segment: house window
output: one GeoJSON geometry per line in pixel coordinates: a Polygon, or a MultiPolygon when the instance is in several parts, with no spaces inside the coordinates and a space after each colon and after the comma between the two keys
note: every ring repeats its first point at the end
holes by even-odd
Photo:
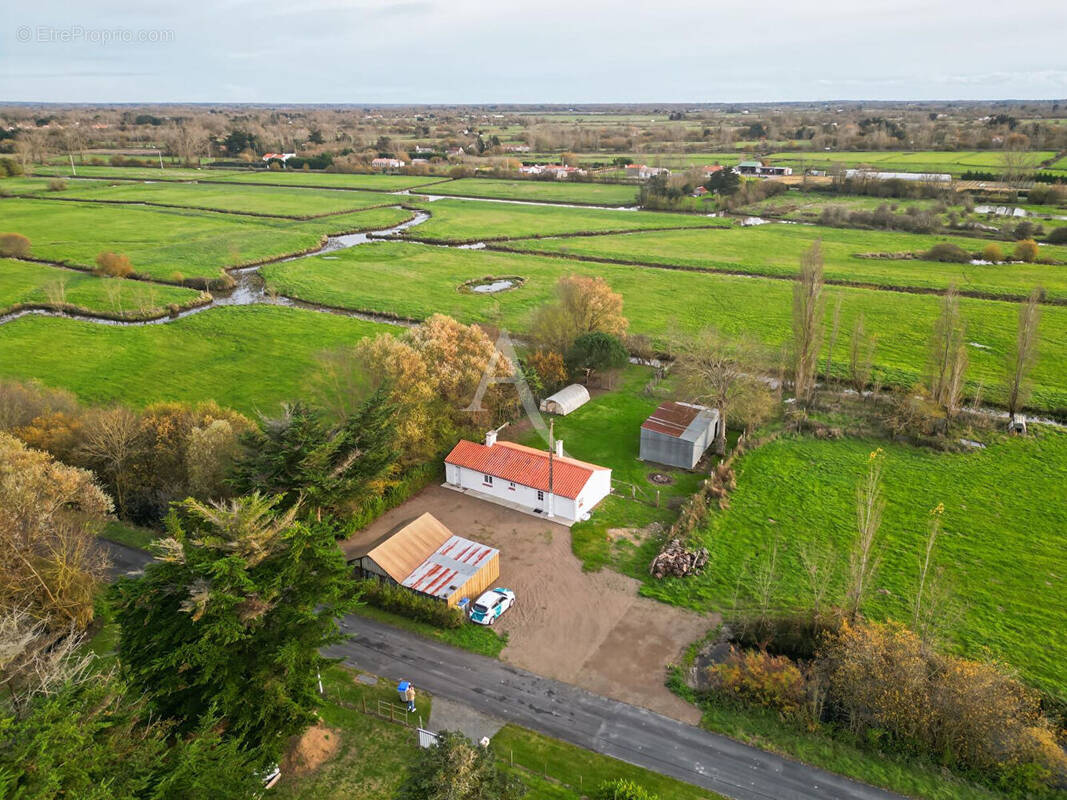
{"type": "Polygon", "coordinates": [[[544,499],[544,493],[542,490],[538,490],[537,493],[537,500],[539,501],[543,501],[544,499]]]}
{"type": "Polygon", "coordinates": [[[483,484],[489,486],[493,486],[493,477],[489,475],[483,475],[483,484]]]}
{"type": "Polygon", "coordinates": [[[509,482],[509,486],[508,487],[510,491],[514,491],[516,490],[516,486],[515,482],[509,482]]]}

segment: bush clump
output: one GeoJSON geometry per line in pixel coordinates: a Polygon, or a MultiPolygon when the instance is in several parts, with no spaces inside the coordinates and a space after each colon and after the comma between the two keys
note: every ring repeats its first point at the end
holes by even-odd
{"type": "Polygon", "coordinates": [[[52,178],[48,184],[48,191],[52,192],[63,191],[67,189],[67,182],[61,178],[52,178]]]}
{"type": "Polygon", "coordinates": [[[1046,237],[1046,242],[1053,244],[1067,244],[1067,226],[1063,226],[1052,229],[1046,237]]]}
{"type": "Polygon", "coordinates": [[[774,710],[787,717],[796,718],[802,714],[806,698],[805,678],[797,664],[787,657],[772,655],[762,650],[739,651],[732,648],[730,654],[721,662],[709,668],[708,675],[711,686],[725,696],[730,696],[774,710]]]}
{"type": "Polygon", "coordinates": [[[358,581],[359,596],[368,604],[374,607],[443,629],[455,629],[460,627],[466,622],[463,612],[441,601],[417,594],[409,589],[372,578],[358,581]]]}
{"type": "Polygon", "coordinates": [[[1032,239],[1022,239],[1016,243],[1014,250],[1014,256],[1016,259],[1027,263],[1031,263],[1037,259],[1039,250],[1037,242],[1032,239]]]}
{"type": "Polygon", "coordinates": [[[659,796],[652,793],[638,784],[622,778],[602,782],[590,796],[591,800],[658,800],[659,796]]]}
{"type": "Polygon", "coordinates": [[[953,263],[968,263],[971,259],[971,255],[962,248],[955,244],[947,242],[943,242],[935,245],[922,254],[924,259],[933,261],[953,263]]]}
{"type": "Polygon", "coordinates": [[[30,254],[31,244],[29,239],[24,235],[16,233],[4,233],[0,235],[0,256],[16,258],[27,258],[30,254]]]}
{"type": "Polygon", "coordinates": [[[999,245],[994,243],[990,243],[983,248],[982,255],[982,259],[994,263],[998,263],[1002,261],[1004,257],[1003,251],[999,245]]]}
{"type": "Polygon", "coordinates": [[[134,272],[132,265],[128,257],[124,254],[109,252],[101,252],[96,258],[96,268],[94,272],[99,275],[110,277],[118,277],[123,278],[131,276],[134,272]]]}

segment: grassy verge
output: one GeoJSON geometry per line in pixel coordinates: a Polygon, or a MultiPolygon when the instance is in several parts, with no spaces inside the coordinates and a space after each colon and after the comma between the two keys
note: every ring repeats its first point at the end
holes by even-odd
{"type": "Polygon", "coordinates": [[[159,531],[134,525],[120,520],[114,520],[107,523],[101,532],[99,537],[124,545],[144,550],[148,549],[151,543],[163,535],[159,531]]]}
{"type": "Polygon", "coordinates": [[[492,658],[497,658],[507,643],[507,634],[499,635],[488,627],[471,624],[466,624],[456,629],[443,629],[369,606],[363,605],[355,609],[355,614],[379,621],[439,642],[492,658]]]}
{"type": "Polygon", "coordinates": [[[662,800],[691,800],[719,797],[714,793],[618,760],[589,751],[510,724],[500,730],[492,739],[492,745],[498,757],[510,764],[523,767],[529,774],[549,776],[556,781],[581,793],[591,791],[602,782],[620,778],[636,782],[658,796],[662,800]]]}

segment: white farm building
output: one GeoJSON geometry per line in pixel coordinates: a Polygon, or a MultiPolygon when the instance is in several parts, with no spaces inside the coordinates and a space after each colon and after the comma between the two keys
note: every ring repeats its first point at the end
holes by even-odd
{"type": "Polygon", "coordinates": [[[556,451],[548,452],[510,442],[497,442],[495,431],[489,431],[484,444],[461,440],[445,459],[446,486],[471,494],[485,500],[539,515],[567,525],[586,518],[589,513],[611,490],[611,469],[563,456],[562,441],[556,441],[556,451]]]}
{"type": "Polygon", "coordinates": [[[579,384],[572,384],[541,400],[540,408],[542,412],[564,416],[580,407],[589,401],[590,397],[587,388],[579,384]]]}

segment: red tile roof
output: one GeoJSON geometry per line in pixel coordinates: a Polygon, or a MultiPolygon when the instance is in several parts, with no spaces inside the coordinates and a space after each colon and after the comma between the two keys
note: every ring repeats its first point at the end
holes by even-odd
{"type": "MultiPolygon", "coordinates": [[[[446,458],[446,463],[474,470],[488,475],[543,491],[549,491],[549,456],[547,452],[509,442],[498,442],[490,447],[462,439],[446,458]]],[[[565,457],[553,457],[552,473],[553,483],[552,490],[555,494],[572,499],[576,498],[594,472],[606,468],[565,457]]]]}
{"type": "Polygon", "coordinates": [[[642,428],[674,437],[680,437],[701,411],[700,407],[668,401],[661,404],[646,421],[642,424],[642,428]]]}

